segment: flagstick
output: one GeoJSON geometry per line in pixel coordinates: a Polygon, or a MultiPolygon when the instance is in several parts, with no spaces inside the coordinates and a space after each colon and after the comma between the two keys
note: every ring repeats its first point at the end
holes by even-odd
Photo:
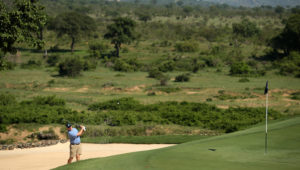
{"type": "Polygon", "coordinates": [[[268,92],[266,95],[266,123],[265,138],[265,154],[267,154],[267,130],[268,116],[268,92]]]}

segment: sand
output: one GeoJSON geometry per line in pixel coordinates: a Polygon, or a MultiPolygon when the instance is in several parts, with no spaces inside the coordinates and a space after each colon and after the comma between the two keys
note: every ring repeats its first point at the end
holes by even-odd
{"type": "MultiPolygon", "coordinates": [[[[67,160],[69,156],[69,143],[61,143],[52,146],[35,148],[25,149],[17,149],[4,151],[0,151],[0,169],[3,170],[46,170],[50,169],[66,164],[67,160]]],[[[142,151],[156,149],[165,147],[172,146],[167,144],[151,144],[147,145],[143,144],[89,144],[83,143],[82,146],[83,151],[83,155],[81,155],[81,160],[92,158],[100,157],[104,157],[132,152],[142,151]]],[[[73,162],[77,161],[74,157],[73,162]]]]}

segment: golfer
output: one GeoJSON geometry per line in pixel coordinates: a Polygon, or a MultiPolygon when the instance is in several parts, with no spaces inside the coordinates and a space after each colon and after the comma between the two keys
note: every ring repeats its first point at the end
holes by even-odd
{"type": "Polygon", "coordinates": [[[75,156],[76,156],[76,160],[78,161],[80,160],[80,156],[82,153],[82,148],[80,142],[80,137],[83,133],[85,128],[84,126],[80,126],[81,129],[78,133],[78,131],[75,127],[74,129],[70,123],[67,123],[66,126],[68,130],[68,135],[70,139],[70,156],[68,160],[68,164],[70,164],[75,156]]]}

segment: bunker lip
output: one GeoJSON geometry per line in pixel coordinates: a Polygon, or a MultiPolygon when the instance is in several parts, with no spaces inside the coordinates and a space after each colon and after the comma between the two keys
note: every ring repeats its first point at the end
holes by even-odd
{"type": "MultiPolygon", "coordinates": [[[[36,170],[42,170],[55,168],[59,166],[65,165],[69,156],[69,142],[64,144],[60,143],[52,146],[39,148],[9,150],[5,151],[0,151],[0,163],[2,169],[27,170],[35,169],[36,170]]],[[[127,153],[157,149],[172,146],[174,146],[170,144],[91,144],[83,143],[83,154],[81,157],[82,160],[87,159],[100,157],[104,157],[127,153]]]]}

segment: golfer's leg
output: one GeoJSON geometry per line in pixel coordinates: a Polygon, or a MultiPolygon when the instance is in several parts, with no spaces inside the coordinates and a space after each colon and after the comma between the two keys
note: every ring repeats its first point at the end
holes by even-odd
{"type": "Polygon", "coordinates": [[[70,164],[72,161],[73,157],[70,157],[68,160],[68,164],[70,164]]]}
{"type": "Polygon", "coordinates": [[[77,149],[73,146],[75,145],[70,145],[70,156],[68,160],[68,164],[70,164],[72,162],[73,158],[74,156],[75,158],[76,150],[74,149],[77,149]]]}
{"type": "Polygon", "coordinates": [[[76,155],[76,160],[79,161],[80,159],[80,155],[78,155],[80,154],[76,155]]]}
{"type": "Polygon", "coordinates": [[[82,147],[81,146],[83,145],[79,144],[77,148],[76,156],[76,160],[79,161],[80,160],[80,156],[82,153],[82,147]]]}

